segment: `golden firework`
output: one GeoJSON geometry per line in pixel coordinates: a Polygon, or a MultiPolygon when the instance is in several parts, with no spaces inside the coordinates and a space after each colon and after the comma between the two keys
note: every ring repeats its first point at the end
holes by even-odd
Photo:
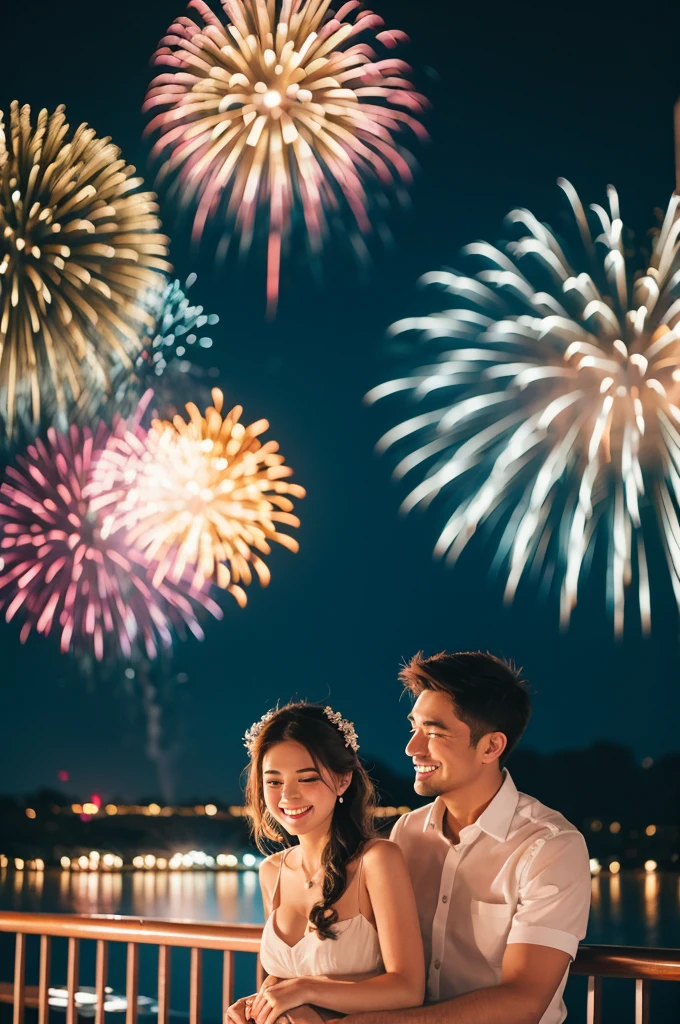
{"type": "Polygon", "coordinates": [[[155,55],[155,63],[169,69],[152,81],[143,109],[153,114],[147,131],[158,136],[152,155],[165,161],[158,180],[172,176],[182,206],[199,199],[193,227],[195,240],[202,236],[205,228],[223,220],[229,237],[235,225],[244,251],[261,224],[267,235],[267,295],[270,314],[276,307],[283,242],[289,238],[294,210],[300,210],[313,255],[319,252],[331,218],[342,216],[342,232],[351,236],[360,255],[366,255],[362,236],[375,227],[380,200],[387,193],[401,194],[412,178],[412,160],[400,144],[403,136],[427,137],[419,119],[427,100],[413,89],[408,64],[388,52],[408,41],[404,32],[384,29],[383,19],[356,1],[337,6],[325,0],[222,0],[219,16],[202,0],[190,0],[197,20],[185,16],[175,19],[155,55]]]}
{"type": "Polygon", "coordinates": [[[154,293],[163,289],[168,240],[161,234],[155,194],[138,190],[143,182],[108,138],[98,139],[93,129],[82,123],[70,137],[62,105],[52,115],[41,109],[34,128],[29,105],[19,106],[15,100],[11,105],[8,137],[0,111],[0,416],[10,437],[18,422],[32,428],[46,411],[63,419],[70,404],[77,404],[85,394],[108,390],[110,371],[115,367],[132,367],[145,329],[153,325],[145,306],[154,293]]]}
{"type": "Polygon", "coordinates": [[[201,588],[209,579],[230,592],[243,608],[247,599],[241,584],[251,584],[254,571],[263,587],[269,583],[270,571],[259,555],[270,554],[272,540],[295,552],[299,546],[295,539],[278,531],[277,525],[300,526],[290,497],[303,498],[306,490],[286,480],[292,473],[274,440],[261,444],[259,437],[270,427],[264,418],[246,427],[240,421],[243,409],[238,405],[223,417],[223,393],[213,388],[213,405],[202,415],[194,403],[187,403],[188,423],[178,414],[172,422],[154,420],[146,437],[132,432],[113,438],[99,464],[94,483],[94,508],[110,507],[104,531],[124,530],[128,540],[155,564],[154,585],[167,578],[175,582],[190,577],[194,588],[201,588]]]}

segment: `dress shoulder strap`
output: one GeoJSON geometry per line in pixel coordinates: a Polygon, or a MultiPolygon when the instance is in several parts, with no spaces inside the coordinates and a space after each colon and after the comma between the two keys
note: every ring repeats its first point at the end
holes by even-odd
{"type": "Polygon", "coordinates": [[[279,865],[279,869],[275,888],[272,899],[272,911],[276,910],[280,904],[280,894],[281,876],[286,857],[289,852],[290,847],[282,852],[282,854],[279,865]]]}
{"type": "Polygon", "coordinates": [[[357,871],[357,884],[356,888],[357,906],[357,913],[361,915],[361,879],[365,849],[362,851],[357,871]]]}

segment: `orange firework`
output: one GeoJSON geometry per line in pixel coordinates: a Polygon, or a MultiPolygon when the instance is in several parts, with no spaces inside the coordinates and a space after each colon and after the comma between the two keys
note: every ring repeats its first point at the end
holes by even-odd
{"type": "Polygon", "coordinates": [[[262,419],[246,427],[239,421],[243,410],[238,406],[222,417],[223,395],[218,389],[212,389],[213,405],[203,416],[193,403],[187,403],[188,423],[179,415],[171,422],[155,420],[146,437],[133,432],[113,438],[96,471],[94,507],[107,509],[105,533],[124,530],[127,538],[150,561],[156,563],[154,582],[157,586],[164,578],[179,582],[187,573],[199,589],[208,579],[228,590],[242,607],[247,599],[241,584],[250,584],[254,571],[262,585],[268,585],[271,572],[259,556],[271,553],[271,540],[297,552],[299,543],[287,534],[278,532],[277,525],[300,526],[290,497],[304,498],[304,488],[286,481],[292,474],[274,440],[262,444],[258,438],[270,425],[262,419]]]}

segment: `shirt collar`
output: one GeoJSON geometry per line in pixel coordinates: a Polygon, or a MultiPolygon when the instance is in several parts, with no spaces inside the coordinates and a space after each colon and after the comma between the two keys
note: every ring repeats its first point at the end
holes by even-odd
{"type": "MultiPolygon", "coordinates": [[[[469,831],[470,835],[480,829],[493,838],[500,842],[506,841],[519,798],[518,792],[507,769],[503,769],[504,778],[501,787],[485,810],[473,824],[461,830],[461,839],[465,838],[469,831]]],[[[444,802],[440,796],[431,805],[423,827],[423,831],[434,829],[441,833],[443,829],[444,816],[446,809],[444,802]]]]}

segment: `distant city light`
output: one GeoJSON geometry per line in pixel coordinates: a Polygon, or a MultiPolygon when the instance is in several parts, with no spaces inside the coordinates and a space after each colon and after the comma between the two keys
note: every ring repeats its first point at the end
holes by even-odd
{"type": "Polygon", "coordinates": [[[161,807],[156,803],[152,803],[148,805],[148,813],[151,815],[156,816],[161,813],[161,807]]]}
{"type": "Polygon", "coordinates": [[[166,870],[168,866],[168,862],[166,858],[158,858],[156,862],[156,867],[160,870],[166,870]]]}
{"type": "Polygon", "coordinates": [[[232,854],[228,854],[225,859],[225,865],[228,867],[236,867],[238,863],[238,858],[232,854]]]}
{"type": "Polygon", "coordinates": [[[645,828],[645,834],[649,837],[654,836],[657,831],[656,825],[650,824],[645,828]]]}
{"type": "Polygon", "coordinates": [[[0,855],[0,869],[6,869],[8,866],[8,858],[3,854],[4,855],[0,855]]]}
{"type": "Polygon", "coordinates": [[[245,867],[251,868],[256,865],[256,858],[253,854],[247,853],[242,857],[242,862],[245,867]]]}
{"type": "Polygon", "coordinates": [[[115,857],[111,854],[105,854],[102,859],[104,866],[109,867],[113,867],[115,863],[115,857]]]}
{"type": "Polygon", "coordinates": [[[32,808],[29,807],[25,809],[25,814],[27,818],[31,819],[35,819],[36,817],[36,811],[32,808]]]}
{"type": "Polygon", "coordinates": [[[620,832],[621,828],[621,823],[615,821],[610,824],[609,829],[611,833],[616,834],[620,832]]]}
{"type": "Polygon", "coordinates": [[[596,819],[591,822],[591,830],[594,832],[599,832],[602,828],[602,821],[596,819]]]}
{"type": "Polygon", "coordinates": [[[64,782],[69,782],[69,772],[63,769],[57,772],[59,781],[64,782]]]}
{"type": "Polygon", "coordinates": [[[646,861],[644,867],[646,872],[651,873],[656,871],[657,867],[657,862],[651,859],[646,861]]]}
{"type": "Polygon", "coordinates": [[[82,813],[89,815],[96,815],[99,809],[98,805],[91,801],[83,804],[82,807],[82,813]]]}
{"type": "Polygon", "coordinates": [[[118,807],[114,804],[107,804],[105,807],[105,813],[112,816],[118,814],[118,807]]]}
{"type": "Polygon", "coordinates": [[[62,868],[66,870],[70,869],[71,863],[71,859],[67,856],[62,856],[60,862],[62,868]]]}
{"type": "Polygon", "coordinates": [[[71,808],[72,812],[75,814],[80,814],[84,811],[81,804],[74,803],[71,808]]]}
{"type": "Polygon", "coordinates": [[[138,855],[134,857],[132,863],[135,868],[140,869],[144,867],[144,857],[138,855]]]}
{"type": "Polygon", "coordinates": [[[618,874],[620,871],[620,863],[614,859],[609,865],[609,871],[613,874],[618,874]]]}
{"type": "Polygon", "coordinates": [[[40,858],[36,858],[33,863],[34,869],[38,871],[44,871],[45,867],[44,861],[40,858]]]}
{"type": "Polygon", "coordinates": [[[15,869],[19,871],[23,870],[25,866],[24,860],[20,858],[15,858],[14,863],[15,869]]]}
{"type": "Polygon", "coordinates": [[[591,858],[589,864],[590,862],[590,871],[592,876],[599,875],[602,869],[599,860],[595,858],[591,858]]]}
{"type": "Polygon", "coordinates": [[[148,853],[143,859],[143,863],[146,868],[150,869],[156,866],[156,859],[154,855],[148,853]]]}
{"type": "Polygon", "coordinates": [[[207,804],[205,807],[205,814],[209,816],[213,816],[217,814],[217,807],[213,804],[207,804]]]}
{"type": "Polygon", "coordinates": [[[649,757],[645,757],[641,763],[643,769],[648,769],[654,764],[653,758],[649,757]]]}
{"type": "Polygon", "coordinates": [[[114,861],[114,866],[117,868],[122,868],[123,866],[123,858],[119,856],[115,856],[114,861]]]}

